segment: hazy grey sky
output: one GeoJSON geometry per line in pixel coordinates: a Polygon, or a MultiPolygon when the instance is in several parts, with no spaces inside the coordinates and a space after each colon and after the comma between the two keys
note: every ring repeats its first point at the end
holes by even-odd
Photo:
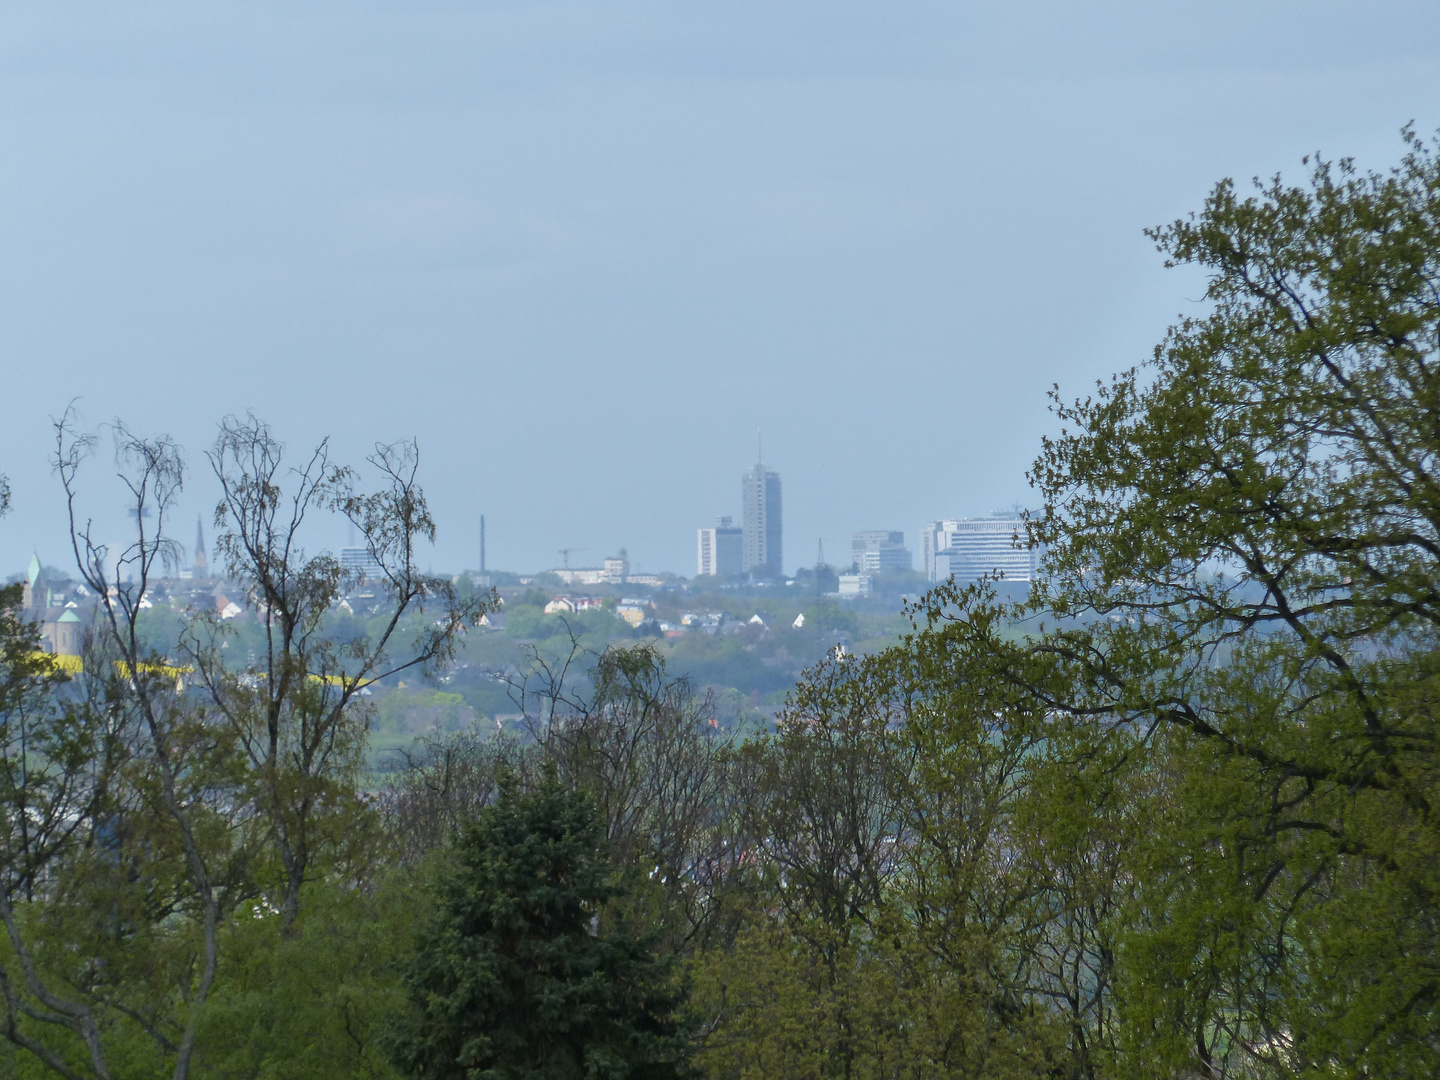
{"type": "MultiPolygon", "coordinates": [[[[21,569],[32,547],[63,564],[61,504],[47,461],[50,422],[73,397],[93,424],[113,417],[181,440],[197,464],[223,414],[255,409],[297,450],[330,433],[341,456],[358,460],[373,441],[418,436],[425,483],[441,529],[434,567],[474,566],[477,513],[488,514],[491,565],[537,570],[572,545],[587,564],[624,544],[639,567],[693,573],[695,528],[739,511],[740,480],[763,422],[766,459],[784,478],[786,567],[813,562],[817,537],[839,556],[856,528],[903,528],[913,545],[920,521],[1026,501],[1024,471],[1049,423],[1044,394],[1053,381],[1072,394],[1145,356],[1166,325],[1199,295],[1198,279],[1165,270],[1141,230],[1191,211],[1220,176],[1303,175],[1300,157],[1316,150],[1383,168],[1399,157],[1401,124],[1440,127],[1440,5],[1429,2],[1038,3],[818,2],[212,3],[6,5],[0,19],[0,470],[11,477],[16,510],[0,524],[0,573],[21,569]]],[[[214,495],[200,471],[186,491],[181,538],[214,495]]],[[[95,516],[115,515],[118,500],[96,496],[95,516]]]]}

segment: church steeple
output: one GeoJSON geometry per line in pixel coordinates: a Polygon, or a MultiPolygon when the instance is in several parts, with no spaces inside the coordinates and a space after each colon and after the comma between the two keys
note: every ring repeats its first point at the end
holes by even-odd
{"type": "Polygon", "coordinates": [[[195,578],[203,578],[208,576],[208,566],[205,548],[202,519],[197,514],[197,528],[193,568],[195,578]]]}
{"type": "Polygon", "coordinates": [[[22,591],[22,606],[26,608],[36,608],[48,606],[48,588],[37,553],[34,553],[27,569],[26,579],[22,591]]]}

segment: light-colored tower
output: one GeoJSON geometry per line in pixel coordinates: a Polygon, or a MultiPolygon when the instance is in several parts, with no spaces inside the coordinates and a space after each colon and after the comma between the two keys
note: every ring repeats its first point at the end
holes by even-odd
{"type": "Polygon", "coordinates": [[[755,467],[742,476],[743,542],[744,570],[763,576],[777,576],[783,574],[781,483],[779,475],[758,461],[755,467]]]}

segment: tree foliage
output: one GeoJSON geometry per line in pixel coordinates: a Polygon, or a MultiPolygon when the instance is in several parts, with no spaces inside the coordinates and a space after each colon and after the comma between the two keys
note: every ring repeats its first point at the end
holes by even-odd
{"type": "MultiPolygon", "coordinates": [[[[0,987],[6,994],[6,1035],[27,1057],[64,1077],[153,1074],[158,1061],[179,1080],[215,1047],[201,1047],[224,964],[234,956],[238,925],[248,917],[299,937],[300,900],[310,884],[370,884],[378,831],[361,791],[357,755],[366,734],[355,694],[367,679],[398,669],[444,662],[465,623],[487,609],[488,597],[463,602],[414,568],[414,542],[434,536],[413,469],[413,453],[382,447],[376,468],[389,480],[375,495],[359,496],[322,465],[293,479],[292,500],[281,483],[280,448],[260,424],[226,423],[216,450],[216,470],[227,498],[219,545],[231,573],[263,611],[269,648],[259,669],[238,670],[224,661],[225,628],[205,613],[191,614],[180,654],[159,652],[144,630],[151,585],[177,562],[169,521],[186,473],[179,447],[116,424],[111,429],[116,473],[136,526],[132,541],[117,550],[100,543],[82,506],[80,478],[101,440],[75,430],[72,412],[57,423],[55,464],[68,500],[74,556],[83,585],[97,599],[81,674],[68,682],[47,658],[35,655],[37,632],[15,613],[7,594],[0,634],[3,637],[5,697],[0,701],[0,987]],[[296,545],[299,527],[308,512],[329,507],[355,519],[380,563],[390,569],[391,629],[407,608],[430,606],[432,619],[407,653],[387,665],[388,638],[337,643],[321,631],[322,619],[343,576],[328,556],[309,558],[296,545]]],[[[234,983],[218,987],[234,1003],[234,983]]]]}
{"type": "Polygon", "coordinates": [[[1014,670],[1096,747],[1125,743],[1148,809],[1169,827],[1150,845],[1139,910],[1129,926],[1131,1026],[1161,1030],[1171,1063],[1229,1074],[1252,1068],[1370,1072],[1433,1069],[1437,1030],[1437,837],[1434,814],[1440,550],[1440,293],[1440,164],[1433,149],[1408,132],[1409,153],[1389,175],[1361,175],[1350,162],[1318,162],[1306,189],[1272,182],[1247,199],[1221,183],[1198,215],[1152,234],[1172,262],[1199,265],[1209,274],[1210,313],[1177,324],[1146,369],[1124,373],[1088,400],[1058,410],[1074,430],[1046,444],[1033,475],[1047,503],[1033,523],[1033,539],[1050,545],[1045,587],[1032,603],[1084,624],[1050,632],[1014,670]]]}
{"type": "Polygon", "coordinates": [[[685,1043],[678,1011],[683,998],[668,964],[623,925],[607,924],[605,906],[621,892],[606,854],[601,819],[588,799],[549,778],[529,795],[505,784],[498,802],[482,811],[451,855],[452,867],[441,879],[437,909],[424,926],[404,978],[412,1009],[397,1025],[391,1044],[395,1062],[406,1075],[474,1080],[604,1077],[664,1078],[684,1075],[685,1043]]]}

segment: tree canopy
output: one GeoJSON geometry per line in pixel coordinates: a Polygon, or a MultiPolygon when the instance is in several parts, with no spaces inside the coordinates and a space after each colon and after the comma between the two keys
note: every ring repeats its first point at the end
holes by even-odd
{"type": "Polygon", "coordinates": [[[684,996],[670,964],[651,953],[648,942],[606,919],[605,904],[622,893],[606,854],[601,820],[588,796],[562,787],[552,774],[533,792],[521,795],[512,780],[503,784],[498,802],[482,810],[450,854],[451,864],[439,886],[437,908],[422,929],[404,981],[412,1008],[396,1026],[391,1045],[394,1060],[405,1075],[472,1080],[568,1080],[573,1077],[657,1080],[685,1075],[685,1040],[679,1009],[684,996]]]}

